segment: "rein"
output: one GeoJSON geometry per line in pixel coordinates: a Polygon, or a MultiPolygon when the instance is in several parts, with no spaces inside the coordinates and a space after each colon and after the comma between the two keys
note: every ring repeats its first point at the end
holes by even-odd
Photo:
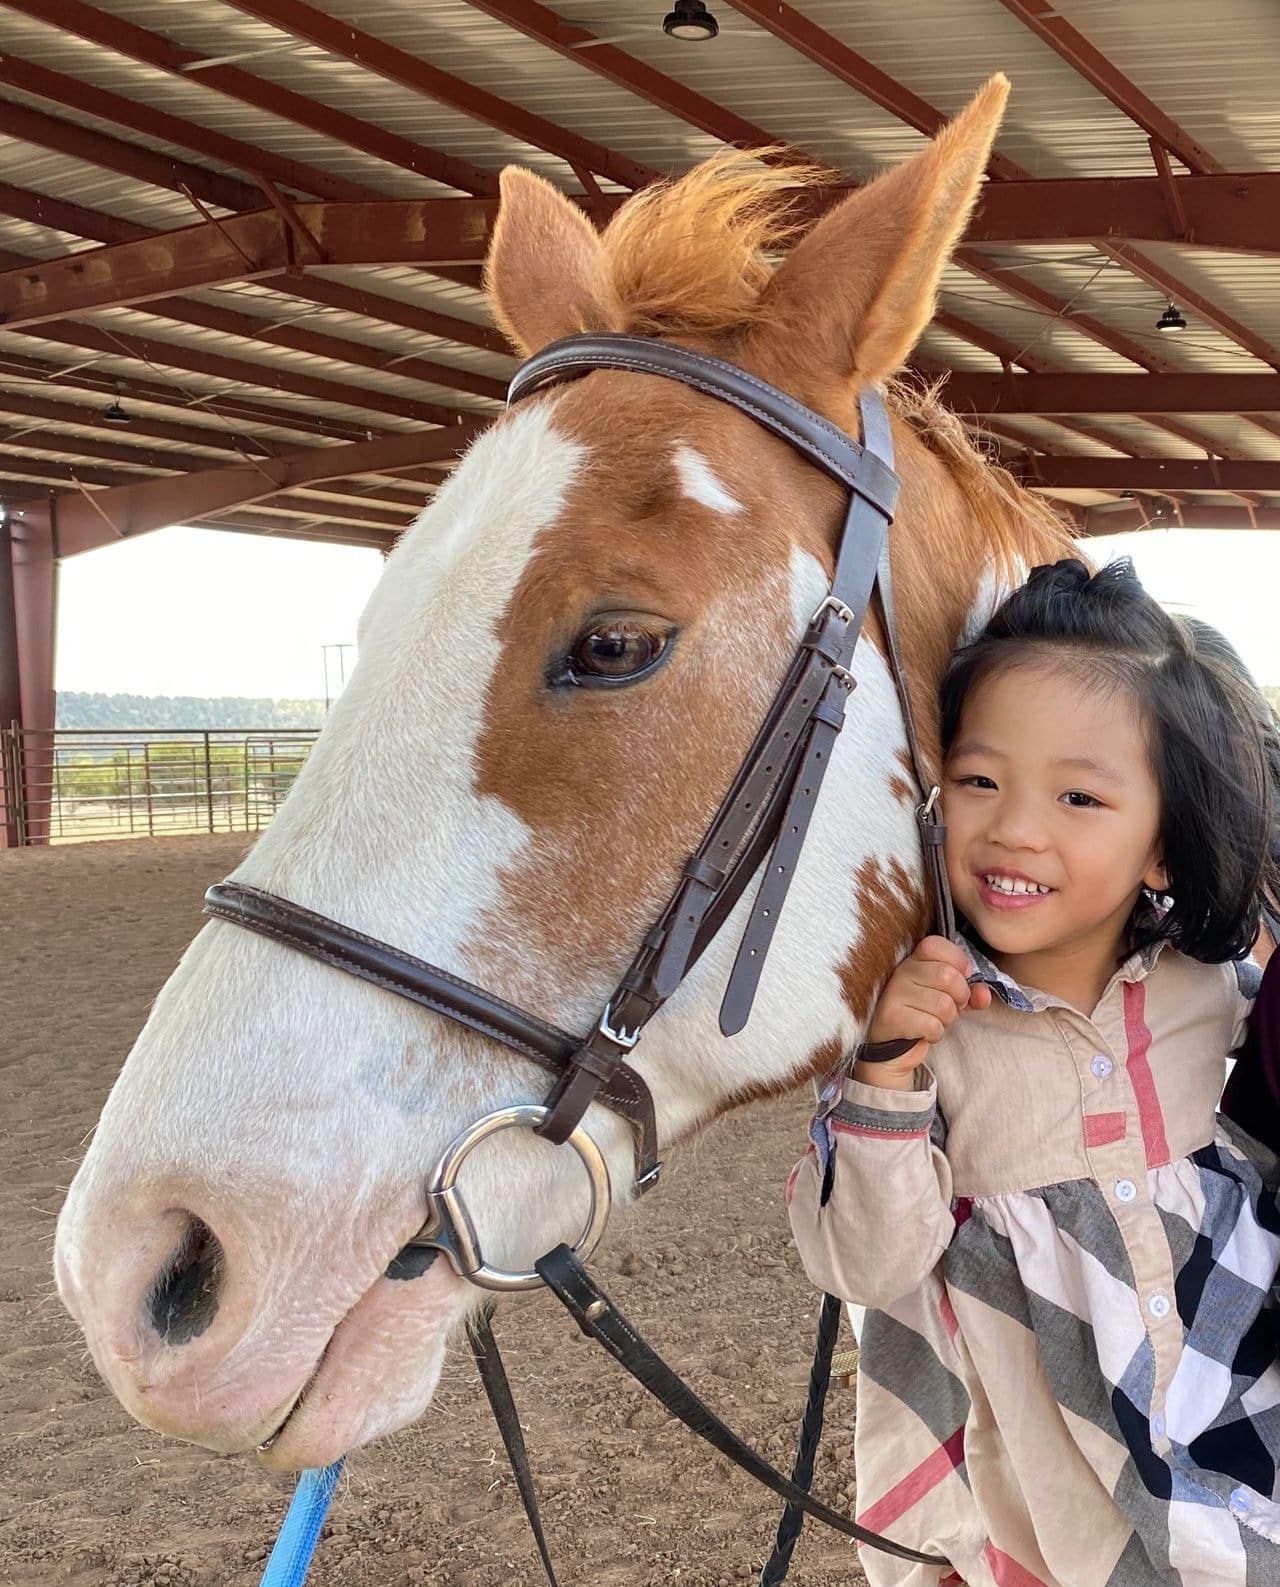
{"type": "MultiPolygon", "coordinates": [[[[809,1470],[832,1353],[839,1302],[826,1297],[795,1481],[783,1476],[725,1426],[647,1344],[581,1266],[603,1231],[611,1201],[607,1166],[581,1121],[594,1101],[625,1118],[634,1132],[634,1195],[652,1188],[660,1173],[654,1103],[648,1084],[628,1060],[649,1021],[685,980],[767,859],[719,1010],[722,1034],[736,1035],[746,1024],[854,685],[851,664],[868,608],[878,598],[887,654],[921,800],[916,814],[938,931],[950,937],[955,923],[940,850],[944,833],[916,731],[897,633],[886,537],[899,493],[887,410],[873,390],[859,396],[862,445],[791,397],[728,362],[674,345],[628,335],[582,335],[555,342],[523,364],[511,383],[509,406],[602,368],[673,379],[730,404],[785,441],[850,491],[830,587],[805,629],[782,683],[723,801],[660,915],[645,936],[588,1035],[578,1038],[473,983],[275,894],[236,882],[216,883],[205,895],[207,913],[261,934],[464,1025],[510,1048],[556,1076],[544,1103],[500,1110],[480,1120],[450,1145],[428,1182],[428,1222],[390,1265],[389,1277],[417,1277],[442,1251],[459,1274],[485,1289],[501,1291],[547,1285],[579,1324],[674,1414],[788,1503],[774,1556],[762,1581],[781,1583],[803,1513],[876,1549],[935,1566],[946,1562],[873,1533],[809,1496],[809,1470]],[[524,1273],[489,1267],[454,1182],[463,1159],[483,1138],[510,1127],[526,1127],[577,1152],[591,1180],[591,1207],[583,1234],[573,1247],[559,1246],[524,1273]]],[[[554,1583],[515,1410],[484,1313],[472,1323],[472,1347],[521,1491],[549,1581],[554,1583]]],[[[894,1057],[894,1051],[868,1050],[868,1059],[894,1057]]]]}

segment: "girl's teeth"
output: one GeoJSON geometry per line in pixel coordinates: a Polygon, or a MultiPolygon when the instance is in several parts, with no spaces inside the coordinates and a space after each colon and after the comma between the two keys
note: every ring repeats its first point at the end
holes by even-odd
{"type": "Polygon", "coordinates": [[[1008,894],[1047,893],[1050,889],[1040,884],[1023,880],[993,875],[988,875],[985,879],[988,885],[994,889],[1008,894]]]}

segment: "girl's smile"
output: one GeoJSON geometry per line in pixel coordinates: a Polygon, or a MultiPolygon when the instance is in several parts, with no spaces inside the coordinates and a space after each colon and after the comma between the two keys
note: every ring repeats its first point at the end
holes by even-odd
{"type": "Polygon", "coordinates": [[[1128,922],[1141,889],[1162,892],[1167,885],[1159,855],[1160,799],[1145,726],[1128,691],[1103,686],[1047,651],[989,675],[970,690],[946,766],[946,865],[957,905],[1000,964],[1014,978],[1089,1010],[1127,950],[1128,922]]]}

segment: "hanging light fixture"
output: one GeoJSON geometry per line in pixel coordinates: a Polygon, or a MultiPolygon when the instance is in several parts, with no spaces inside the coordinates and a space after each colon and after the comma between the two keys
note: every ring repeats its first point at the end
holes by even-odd
{"type": "Polygon", "coordinates": [[[1167,307],[1161,314],[1156,322],[1156,328],[1162,332],[1179,331],[1187,328],[1187,320],[1173,302],[1169,301],[1167,307]]]}
{"type": "Polygon", "coordinates": [[[103,411],[101,416],[104,422],[115,425],[127,425],[132,423],[133,416],[122,406],[119,399],[120,391],[120,384],[118,379],[115,383],[115,394],[113,400],[103,411]]]}
{"type": "Polygon", "coordinates": [[[716,38],[719,30],[717,21],[707,8],[703,0],[675,0],[674,9],[664,17],[663,30],[668,36],[684,41],[703,42],[716,38]]]}

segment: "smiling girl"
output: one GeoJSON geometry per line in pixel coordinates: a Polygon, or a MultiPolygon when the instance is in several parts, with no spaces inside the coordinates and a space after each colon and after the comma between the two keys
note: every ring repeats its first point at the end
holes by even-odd
{"type": "Polygon", "coordinates": [[[863,1553],[871,1587],[966,1583],[971,1587],[1273,1587],[1280,1582],[1280,1357],[1272,1285],[1280,1259],[1280,1215],[1248,1136],[1228,1133],[1215,1111],[1258,977],[1248,961],[1263,893],[1276,882],[1267,842],[1279,799],[1253,691],[1193,626],[1162,611],[1122,562],[1096,573],[1073,560],[1038,569],[951,665],[942,693],[947,874],[965,930],[955,941],[928,936],[890,978],[849,1069],[829,1082],[789,1196],[799,1254],[815,1284],[869,1310],[861,1332],[856,1450],[859,1520],[951,1562],[950,1571],[863,1553]]]}

